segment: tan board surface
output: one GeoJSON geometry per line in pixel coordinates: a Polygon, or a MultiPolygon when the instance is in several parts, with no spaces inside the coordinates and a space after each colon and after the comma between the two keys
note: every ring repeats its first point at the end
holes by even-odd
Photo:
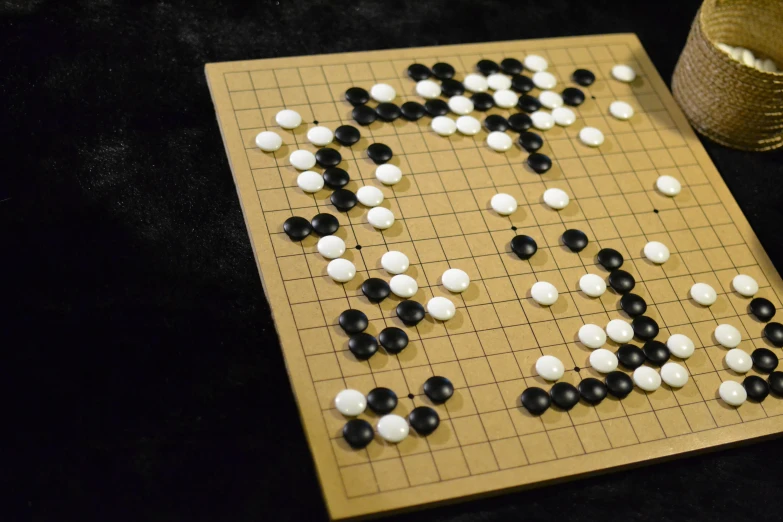
{"type": "MultiPolygon", "coordinates": [[[[761,284],[759,293],[779,307],[783,283],[737,205],[636,38],[626,34],[409,49],[208,64],[206,72],[254,251],[330,514],[334,519],[372,514],[547,482],[783,432],[783,399],[771,396],[765,401],[730,408],[717,397],[720,381],[744,379],[727,368],[712,333],[717,324],[729,323],[741,330],[745,352],[765,345],[780,355],[762,336],[762,324],[746,313],[749,300],[732,291],[730,283],[736,273],[750,274],[761,284]],[[329,204],[330,189],[309,196],[296,186],[297,172],[287,160],[294,149],[316,150],[304,136],[315,120],[330,128],[353,123],[344,94],[347,87],[389,83],[398,90],[397,104],[420,99],[405,72],[409,63],[445,61],[455,66],[459,80],[482,58],[522,57],[535,53],[547,58],[562,90],[576,67],[591,69],[597,76],[573,126],[541,132],[554,168],[540,176],[525,167],[526,153],[518,148],[502,154],[486,148],[484,131],[474,137],[435,135],[427,119],[361,126],[362,139],[350,149],[336,143],[354,190],[365,184],[381,187],[397,222],[382,234],[367,223],[367,209],[359,205],[345,215],[329,204]],[[659,322],[663,342],[672,333],[684,333],[696,342],[696,353],[683,363],[692,375],[684,389],[661,388],[649,394],[637,389],[621,401],[609,397],[596,407],[581,403],[568,413],[551,409],[536,418],[519,406],[519,394],[529,386],[551,387],[535,374],[534,363],[541,354],[557,355],[568,369],[562,380],[574,383],[597,374],[588,367],[589,350],[578,342],[576,332],[583,323],[606,324],[611,318],[629,318],[619,311],[619,296],[609,291],[596,300],[578,291],[578,280],[585,272],[607,275],[593,258],[602,247],[619,249],[649,307],[647,314],[659,322]],[[454,382],[457,392],[447,404],[435,406],[442,424],[428,439],[412,434],[397,446],[377,438],[365,450],[351,450],[340,436],[345,419],[333,407],[334,394],[348,386],[366,392],[377,386],[390,387],[401,399],[395,413],[405,415],[415,406],[428,404],[421,386],[430,375],[444,375],[454,382]],[[408,274],[420,284],[415,300],[424,303],[432,296],[447,296],[458,306],[455,318],[443,324],[428,317],[413,329],[396,319],[394,295],[378,305],[368,302],[359,289],[366,277],[390,278],[379,263],[386,250],[401,250],[412,260],[408,274]],[[292,214],[310,218],[321,211],[336,215],[358,277],[342,286],[326,276],[327,261],[317,253],[315,235],[295,244],[283,233],[282,224],[292,214]],[[405,328],[412,342],[399,356],[380,351],[368,361],[357,361],[347,348],[347,337],[336,321],[346,308],[362,309],[370,319],[370,334],[392,325],[405,328]],[[389,188],[377,182],[365,148],[374,141],[389,144],[404,175],[401,183],[389,188]],[[448,267],[465,269],[473,281],[465,294],[450,294],[438,281],[448,267]],[[549,309],[530,300],[530,286],[539,279],[554,283],[561,298],[549,309]],[[591,242],[579,255],[566,251],[557,240],[565,227],[585,230],[591,242]],[[540,251],[529,261],[518,260],[508,245],[516,232],[536,238],[540,251]],[[693,282],[707,282],[719,291],[718,301],[709,309],[697,305],[687,294],[693,282]],[[513,194],[521,204],[515,214],[503,218],[492,211],[488,201],[498,191],[513,194]],[[642,246],[653,239],[667,244],[673,255],[660,267],[643,260],[642,246]],[[255,148],[254,137],[263,130],[276,130],[285,140],[280,151],[270,155],[255,148]],[[540,200],[545,188],[560,187],[572,196],[570,206],[557,213],[540,200]],[[293,132],[279,129],[273,116],[283,108],[299,110],[305,122],[293,132]],[[653,187],[660,174],[671,174],[684,184],[677,198],[662,197],[653,187]],[[584,124],[602,129],[607,141],[597,149],[585,147],[576,136],[584,124]],[[610,79],[609,69],[616,63],[631,64],[640,74],[630,86],[610,79]],[[608,116],[608,104],[617,98],[631,103],[637,114],[627,123],[608,116]]],[[[378,419],[368,411],[361,416],[374,424],[378,419]]]]}

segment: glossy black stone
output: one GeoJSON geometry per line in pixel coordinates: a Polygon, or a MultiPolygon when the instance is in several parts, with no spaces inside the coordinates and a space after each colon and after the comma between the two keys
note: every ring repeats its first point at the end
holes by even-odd
{"type": "MultiPolygon", "coordinates": [[[[526,161],[529,167],[535,172],[539,174],[543,174],[550,170],[552,166],[552,162],[550,158],[546,155],[538,152],[534,152],[529,155],[526,161]]],[[[534,134],[533,132],[528,134],[534,134]]]]}
{"type": "Polygon", "coordinates": [[[620,364],[625,368],[630,370],[634,370],[642,365],[646,359],[644,352],[637,346],[629,344],[626,344],[619,347],[618,351],[616,353],[620,364]]]}
{"type": "Polygon", "coordinates": [[[609,271],[615,270],[621,267],[624,261],[623,256],[617,250],[610,248],[602,248],[597,255],[597,260],[599,264],[609,271]]]}
{"type": "Polygon", "coordinates": [[[378,350],[378,343],[376,338],[367,333],[358,333],[350,336],[348,343],[348,347],[355,357],[360,360],[366,360],[372,357],[378,350]]]}
{"type": "Polygon", "coordinates": [[[320,166],[326,168],[334,167],[338,165],[342,160],[342,156],[336,149],[330,148],[322,148],[315,152],[316,163],[320,166]]]}
{"type": "Polygon", "coordinates": [[[425,65],[418,63],[413,63],[408,67],[407,72],[408,76],[415,81],[419,81],[424,80],[430,78],[433,74],[429,67],[425,65]]]}
{"type": "Polygon", "coordinates": [[[396,327],[385,327],[380,333],[378,338],[380,343],[389,354],[397,354],[399,353],[408,346],[409,340],[408,336],[404,330],[396,327]]]}
{"type": "Polygon", "coordinates": [[[503,132],[509,128],[509,122],[503,116],[499,115],[488,115],[484,121],[484,125],[487,130],[491,132],[496,131],[503,132]]]}
{"type": "Polygon", "coordinates": [[[425,394],[434,404],[440,404],[445,402],[453,396],[454,389],[453,385],[450,380],[445,377],[439,376],[432,376],[425,381],[423,388],[425,394]]]}
{"type": "Polygon", "coordinates": [[[402,322],[408,326],[414,326],[420,322],[425,316],[425,311],[423,306],[418,302],[410,300],[405,300],[398,304],[396,311],[398,317],[402,322]]]}
{"type": "Polygon", "coordinates": [[[763,322],[768,322],[773,318],[776,312],[775,306],[768,299],[761,297],[753,298],[749,305],[749,309],[750,313],[763,322]]]}
{"type": "Polygon", "coordinates": [[[500,68],[503,73],[510,75],[515,75],[521,73],[523,69],[523,65],[518,59],[512,58],[504,58],[500,63],[500,68]]]}
{"type": "Polygon", "coordinates": [[[611,288],[619,294],[625,294],[632,291],[635,286],[635,280],[631,274],[623,270],[615,270],[609,274],[607,280],[611,288]]]}
{"type": "Polygon", "coordinates": [[[351,105],[357,106],[365,104],[369,101],[370,97],[368,91],[360,87],[352,87],[347,89],[345,93],[345,98],[351,105]]]}
{"type": "Polygon", "coordinates": [[[589,377],[579,382],[578,389],[582,399],[591,404],[598,404],[607,396],[607,386],[602,382],[595,378],[589,377]]]}
{"type": "Polygon", "coordinates": [[[639,295],[631,293],[623,295],[619,303],[622,310],[627,314],[632,317],[643,315],[647,309],[647,305],[644,299],[639,295]]]}
{"type": "Polygon", "coordinates": [[[292,241],[300,241],[306,238],[313,230],[309,221],[302,217],[294,216],[289,218],[284,222],[283,227],[284,231],[292,241]]]}
{"type": "Polygon", "coordinates": [[[424,106],[426,111],[430,116],[434,117],[438,116],[442,116],[448,113],[449,111],[448,105],[445,101],[437,99],[430,99],[425,102],[424,106]]]}
{"type": "Polygon", "coordinates": [[[522,94],[526,93],[532,90],[535,86],[531,78],[520,74],[519,74],[512,77],[511,81],[512,83],[511,88],[515,91],[522,94]]]}
{"type": "MultiPolygon", "coordinates": [[[[513,131],[521,133],[528,130],[532,127],[532,120],[528,114],[522,113],[516,113],[508,117],[508,122],[509,126],[513,131]]],[[[526,149],[529,153],[539,149],[540,145],[539,147],[533,150],[526,149]]],[[[542,146],[544,141],[541,141],[542,146]]]]}
{"type": "Polygon", "coordinates": [[[533,256],[537,251],[537,243],[532,237],[525,235],[516,235],[511,241],[511,249],[521,260],[526,260],[533,256]]]}
{"type": "Polygon", "coordinates": [[[400,109],[402,117],[410,121],[416,121],[422,118],[426,113],[424,106],[420,103],[413,101],[409,101],[404,103],[403,103],[400,109]]]}
{"type": "Polygon", "coordinates": [[[647,360],[654,365],[661,366],[669,360],[671,354],[667,346],[662,342],[655,340],[650,340],[645,343],[643,347],[643,351],[647,360]]]}
{"type": "Polygon", "coordinates": [[[360,105],[355,107],[352,111],[352,116],[354,120],[359,124],[363,126],[369,125],[376,121],[377,117],[377,114],[374,109],[365,105],[360,105]]]}
{"type": "Polygon", "coordinates": [[[771,342],[774,346],[779,347],[783,347],[783,327],[780,323],[774,322],[770,322],[764,327],[763,332],[764,337],[771,342]]]}
{"type": "Polygon", "coordinates": [[[360,449],[365,447],[374,439],[374,431],[372,425],[364,419],[350,419],[344,426],[342,433],[345,440],[353,449],[360,449]]]}
{"type": "Polygon", "coordinates": [[[359,310],[353,309],[348,309],[341,313],[339,317],[339,323],[345,332],[350,334],[354,334],[362,332],[367,328],[369,324],[368,319],[365,313],[359,310]]]}
{"type": "Polygon", "coordinates": [[[376,113],[380,119],[387,122],[391,122],[397,119],[401,116],[401,111],[400,107],[393,103],[389,102],[384,102],[378,104],[375,109],[376,113]]]}
{"type": "Polygon", "coordinates": [[[620,371],[612,371],[605,376],[604,382],[609,394],[619,399],[623,399],[633,390],[634,384],[631,377],[620,371]]]}
{"type": "Polygon", "coordinates": [[[582,86],[589,86],[593,84],[595,80],[595,75],[591,71],[584,69],[578,69],[574,71],[571,78],[574,82],[582,86]]]}
{"type": "Polygon", "coordinates": [[[761,402],[770,394],[770,386],[762,377],[750,375],[743,380],[742,384],[747,394],[748,398],[756,402],[761,402]]]}
{"type": "Polygon", "coordinates": [[[331,202],[340,212],[346,212],[355,207],[358,202],[356,194],[347,189],[339,189],[334,191],[330,197],[331,202]]]}
{"type": "MultiPolygon", "coordinates": [[[[522,131],[518,139],[518,142],[522,148],[531,153],[538,151],[544,145],[543,138],[538,134],[531,131],[522,131]]],[[[551,167],[551,159],[549,162],[549,167],[545,169],[547,170],[551,167]]],[[[520,113],[520,115],[527,116],[526,114],[520,113]]]]}
{"type": "Polygon", "coordinates": [[[569,383],[565,382],[558,382],[552,386],[549,393],[551,400],[551,402],[563,410],[568,411],[574,407],[579,402],[580,394],[576,387],[569,383]]]}
{"type": "Polygon", "coordinates": [[[389,413],[395,409],[398,403],[398,398],[395,392],[388,388],[382,387],[378,387],[371,390],[367,395],[367,404],[371,411],[377,414],[383,415],[389,413]]]}
{"type": "Polygon", "coordinates": [[[588,239],[585,233],[577,229],[568,229],[563,234],[561,239],[564,245],[569,248],[573,252],[580,252],[588,245],[588,239]]]}
{"type": "Polygon", "coordinates": [[[334,189],[338,189],[342,188],[350,182],[350,176],[344,169],[337,167],[332,167],[324,170],[323,177],[325,185],[330,188],[334,189]]]}
{"type": "Polygon", "coordinates": [[[363,293],[369,301],[377,303],[382,301],[387,297],[388,297],[391,291],[388,283],[382,279],[378,278],[369,278],[363,282],[361,289],[363,293]]]}
{"type": "Polygon", "coordinates": [[[495,62],[491,60],[487,59],[481,59],[476,65],[476,69],[482,74],[486,76],[500,71],[499,65],[495,62]]]}
{"type": "Polygon", "coordinates": [[[357,142],[358,142],[361,137],[360,130],[351,125],[340,125],[335,131],[334,135],[337,142],[345,146],[351,146],[357,142]]]}
{"type": "Polygon", "coordinates": [[[435,77],[441,80],[445,80],[453,78],[455,71],[454,67],[447,63],[443,62],[438,62],[432,66],[432,71],[435,77]]]}
{"type": "Polygon", "coordinates": [[[529,387],[521,394],[520,399],[521,405],[527,409],[532,415],[540,415],[548,409],[551,403],[551,397],[546,391],[538,387],[529,387]]]}
{"type": "Polygon", "coordinates": [[[408,416],[408,420],[411,426],[419,435],[426,436],[435,431],[439,425],[440,421],[438,413],[433,408],[426,406],[420,406],[413,409],[408,416]]]}
{"type": "Polygon", "coordinates": [[[779,363],[779,360],[776,354],[767,348],[757,348],[752,352],[751,357],[754,368],[761,373],[771,373],[776,369],[779,363]]]}
{"type": "Polygon", "coordinates": [[[562,96],[563,100],[566,105],[574,106],[578,106],[582,104],[585,100],[585,96],[582,90],[577,88],[572,87],[568,87],[562,91],[562,96]]]}
{"type": "Polygon", "coordinates": [[[391,159],[393,155],[392,151],[390,147],[384,144],[380,143],[374,143],[368,146],[367,153],[368,157],[376,164],[380,165],[386,163],[391,159]]]}
{"type": "Polygon", "coordinates": [[[647,341],[653,339],[659,332],[659,326],[655,320],[647,316],[642,315],[634,318],[631,323],[634,331],[634,335],[640,339],[647,341]]]}
{"type": "Polygon", "coordinates": [[[769,386],[772,393],[778,396],[783,396],[783,372],[779,371],[773,371],[769,376],[767,380],[769,386]]]}
{"type": "Polygon", "coordinates": [[[453,96],[463,95],[465,91],[464,85],[459,81],[452,79],[442,80],[441,87],[441,94],[449,98],[453,96]]]}
{"type": "Polygon", "coordinates": [[[528,95],[521,95],[518,101],[517,107],[524,112],[531,113],[541,109],[542,105],[538,99],[532,96],[528,95]]]}
{"type": "Polygon", "coordinates": [[[327,213],[320,213],[312,218],[311,223],[313,230],[317,235],[322,236],[333,235],[339,228],[339,223],[337,219],[334,215],[327,213]]]}
{"type": "Polygon", "coordinates": [[[480,111],[486,111],[490,109],[494,106],[494,98],[489,94],[485,92],[475,93],[471,96],[471,100],[474,105],[474,109],[480,111]]]}

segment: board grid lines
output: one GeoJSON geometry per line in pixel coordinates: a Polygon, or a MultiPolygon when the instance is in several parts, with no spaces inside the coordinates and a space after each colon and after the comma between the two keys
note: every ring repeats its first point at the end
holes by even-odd
{"type": "MultiPolygon", "coordinates": [[[[722,353],[708,335],[720,321],[736,325],[749,343],[762,344],[759,331],[727,284],[740,267],[758,279],[764,294],[779,306],[779,289],[771,286],[760,263],[730,217],[697,158],[700,146],[675,120],[648,76],[656,74],[636,40],[599,42],[582,52],[544,42],[511,42],[492,51],[427,52],[393,60],[345,60],[346,82],[327,82],[334,65],[308,65],[307,73],[318,71],[324,82],[308,82],[300,67],[259,67],[261,61],[220,73],[253,189],[286,300],[291,310],[309,381],[313,387],[347,504],[406,489],[418,492],[405,503],[347,509],[324,488],[332,516],[339,517],[420,503],[415,497],[430,484],[488,475],[646,444],[651,433],[663,440],[721,429],[729,423],[753,422],[755,417],[778,418],[783,408],[764,402],[742,417],[744,406],[730,415],[707,405],[715,400],[722,353]],[[600,127],[615,146],[611,151],[573,148],[574,127],[541,132],[559,177],[534,175],[522,168],[522,152],[499,154],[487,150],[481,138],[444,138],[432,135],[426,118],[419,122],[378,123],[361,128],[363,139],[351,149],[337,146],[354,181],[379,186],[405,235],[371,230],[360,207],[344,215],[329,205],[327,193],[304,197],[296,193],[295,174],[286,157],[295,148],[313,149],[303,132],[315,120],[332,128],[350,121],[350,109],[341,99],[346,87],[386,81],[398,88],[398,103],[417,98],[403,72],[410,62],[450,61],[463,76],[479,58],[521,57],[531,51],[548,57],[562,85],[576,66],[590,68],[603,81],[609,66],[629,59],[645,81],[641,92],[630,92],[608,82],[602,84],[619,91],[596,91],[594,103],[573,109],[585,124],[600,127]],[[606,275],[592,260],[599,246],[616,248],[625,254],[627,268],[637,279],[636,291],[649,302],[649,314],[661,324],[661,339],[673,329],[696,340],[698,354],[685,362],[692,377],[685,394],[667,392],[664,397],[635,392],[634,399],[546,414],[540,419],[511,420],[511,414],[525,416],[518,404],[509,404],[509,394],[542,383],[530,367],[540,353],[554,354],[582,371],[568,370],[562,380],[574,383],[596,373],[584,368],[587,351],[577,346],[574,326],[593,321],[602,326],[617,312],[617,295],[590,301],[577,290],[575,275],[590,272],[606,275]],[[346,243],[357,266],[357,278],[386,275],[379,267],[380,253],[397,248],[408,254],[424,301],[434,295],[447,295],[465,315],[463,328],[424,323],[408,331],[412,345],[398,356],[351,362],[335,317],[346,307],[362,309],[370,318],[370,333],[396,324],[393,299],[377,305],[367,304],[354,281],[342,287],[324,279],[325,261],[315,253],[314,241],[292,246],[280,226],[291,215],[311,216],[324,211],[338,215],[346,243]],[[388,385],[407,403],[430,405],[419,389],[424,380],[435,373],[455,380],[455,399],[437,408],[443,425],[427,439],[413,435],[397,446],[376,443],[361,451],[348,451],[338,432],[345,420],[330,405],[335,392],[345,387],[388,385]],[[274,113],[284,107],[300,110],[308,125],[284,136],[285,152],[266,156],[253,147],[254,134],[272,125],[274,113]],[[386,188],[374,183],[373,166],[361,154],[371,141],[390,145],[408,183],[386,188]],[[701,314],[683,307],[683,295],[671,281],[704,281],[708,273],[723,305],[701,314]],[[554,313],[531,304],[528,289],[541,276],[554,283],[569,306],[554,313]],[[481,295],[455,296],[438,287],[438,276],[448,266],[466,269],[481,295]],[[508,243],[515,233],[533,234],[548,257],[539,265],[512,259],[508,243]],[[657,239],[671,246],[677,269],[648,267],[638,254],[645,241],[657,239]],[[575,214],[543,211],[538,199],[546,186],[564,188],[571,196],[575,214]],[[592,247],[579,255],[558,251],[557,236],[570,226],[587,231],[592,247]],[[650,189],[656,176],[668,170],[684,181],[685,198],[664,199],[650,189]],[[489,197],[500,190],[514,194],[521,210],[506,219],[487,212],[489,197]],[[602,112],[614,98],[631,100],[639,117],[632,123],[610,121],[602,112]],[[521,323],[511,324],[501,307],[520,302],[521,323]],[[458,175],[465,188],[444,194],[444,180],[452,183],[458,175]],[[437,200],[435,214],[423,203],[437,200]],[[629,212],[611,213],[619,202],[629,212]],[[276,90],[277,98],[255,96],[276,90]],[[306,348],[318,340],[329,347],[306,348]],[[253,93],[255,108],[243,93],[253,93]],[[534,345],[519,344],[528,335],[534,345]],[[698,203],[690,190],[699,190],[698,203]]],[[[235,177],[237,170],[218,106],[235,177]]],[[[315,419],[304,418],[306,430],[315,419]]]]}

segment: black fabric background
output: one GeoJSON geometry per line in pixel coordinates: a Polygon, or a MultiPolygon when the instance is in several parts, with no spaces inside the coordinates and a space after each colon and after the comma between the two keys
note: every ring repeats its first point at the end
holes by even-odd
{"type": "MultiPolygon", "coordinates": [[[[373,49],[614,32],[637,32],[663,78],[669,79],[699,2],[499,1],[430,0],[421,2],[290,1],[258,2],[251,8],[224,4],[104,2],[2,2],[0,25],[3,152],[0,213],[4,264],[2,293],[10,298],[2,322],[4,432],[0,517],[4,520],[198,521],[323,520],[326,514],[255,265],[202,69],[206,62],[373,49]]],[[[783,447],[775,440],[569,483],[399,516],[408,521],[574,520],[780,520],[783,447]]],[[[746,154],[704,143],[777,267],[783,267],[783,249],[780,239],[782,154],[746,154]]]]}

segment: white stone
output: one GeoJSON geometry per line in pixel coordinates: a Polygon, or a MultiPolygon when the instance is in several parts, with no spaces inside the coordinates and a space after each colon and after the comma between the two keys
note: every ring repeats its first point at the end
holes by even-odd
{"type": "Polygon", "coordinates": [[[358,189],[356,193],[357,198],[360,203],[368,207],[375,207],[379,205],[383,202],[384,198],[383,192],[377,187],[367,185],[369,186],[363,186],[358,189]]]}
{"type": "MultiPolygon", "coordinates": [[[[558,93],[549,90],[545,90],[539,94],[538,98],[544,108],[553,109],[563,106],[564,102],[562,96],[558,93]]],[[[544,74],[549,74],[547,73],[541,73],[544,74]]]]}
{"type": "Polygon", "coordinates": [[[393,101],[396,96],[396,91],[391,85],[380,83],[373,86],[370,91],[370,95],[375,101],[380,102],[389,102],[393,101]]]}
{"type": "Polygon", "coordinates": [[[619,120],[628,120],[633,117],[635,111],[631,105],[625,102],[617,100],[611,103],[609,107],[609,111],[612,116],[619,120]]]}
{"type": "Polygon", "coordinates": [[[686,359],[692,356],[695,350],[695,346],[692,340],[684,334],[672,334],[667,340],[666,344],[672,355],[682,359],[686,359]]]}
{"type": "Polygon", "coordinates": [[[729,324],[721,324],[716,327],[714,333],[715,337],[719,344],[727,348],[735,348],[741,343],[741,334],[737,328],[729,324]]]}
{"type": "Polygon", "coordinates": [[[546,59],[538,55],[529,55],[524,58],[523,65],[529,70],[534,72],[545,71],[548,67],[548,63],[546,59]]]}
{"type": "Polygon", "coordinates": [[[266,152],[273,152],[279,150],[282,145],[282,138],[276,133],[272,131],[263,131],[256,136],[255,141],[258,148],[266,152]]]}
{"type": "Polygon", "coordinates": [[[457,129],[461,134],[470,136],[478,134],[481,130],[481,123],[475,118],[471,116],[460,116],[456,121],[456,125],[457,129]]]}
{"type": "Polygon", "coordinates": [[[377,431],[380,437],[389,442],[394,443],[398,443],[402,441],[408,436],[410,428],[407,422],[403,417],[393,414],[389,414],[382,417],[377,424],[377,431]]]}
{"type": "Polygon", "coordinates": [[[319,173],[314,171],[304,171],[299,174],[297,178],[297,184],[299,188],[308,193],[313,193],[317,192],[323,188],[324,184],[323,176],[319,173]]]}
{"type": "Polygon", "coordinates": [[[627,65],[619,64],[613,67],[611,71],[612,76],[617,80],[623,82],[629,83],[634,81],[636,77],[636,73],[633,68],[627,65]]]}
{"type": "Polygon", "coordinates": [[[633,373],[633,381],[639,388],[645,391],[650,392],[657,390],[661,384],[661,376],[652,368],[645,366],[639,366],[633,373]]]}
{"type": "Polygon", "coordinates": [[[603,278],[595,274],[585,274],[580,278],[579,285],[582,292],[591,297],[600,297],[606,290],[607,286],[603,278]]]}
{"type": "Polygon", "coordinates": [[[409,267],[409,259],[404,253],[397,251],[388,251],[381,257],[381,265],[386,271],[392,274],[403,274],[409,267]]]}
{"type": "Polygon", "coordinates": [[[389,283],[391,291],[396,295],[403,298],[409,298],[416,294],[418,287],[416,280],[409,276],[404,274],[399,274],[392,277],[389,283]]]}
{"type": "Polygon", "coordinates": [[[497,131],[492,131],[487,136],[487,145],[492,149],[499,152],[504,152],[510,150],[513,144],[513,140],[510,136],[503,132],[497,131]]]}
{"type": "Polygon", "coordinates": [[[551,89],[555,87],[557,83],[556,77],[552,74],[548,72],[544,71],[541,71],[533,73],[532,80],[535,86],[542,90],[551,89]]]}
{"type": "Polygon", "coordinates": [[[449,291],[457,293],[463,292],[467,289],[470,283],[470,278],[466,272],[460,269],[452,268],[444,272],[441,278],[443,284],[449,291]]]}
{"type": "Polygon", "coordinates": [[[335,134],[328,128],[324,126],[317,126],[308,130],[307,135],[307,139],[313,144],[317,146],[325,146],[331,143],[335,134]]]}
{"type": "Polygon", "coordinates": [[[502,89],[496,91],[493,95],[494,102],[498,107],[507,109],[512,108],[517,104],[519,98],[518,94],[511,90],[507,89],[502,89]]]}
{"type": "Polygon", "coordinates": [[[335,399],[335,406],[340,413],[346,416],[355,416],[359,415],[365,411],[367,404],[366,397],[359,391],[352,389],[345,389],[338,393],[335,399]]]}
{"type": "Polygon", "coordinates": [[[538,281],[531,288],[531,295],[534,301],[543,306],[550,306],[556,302],[559,294],[555,286],[550,283],[542,281],[538,281]]]}
{"type": "Polygon", "coordinates": [[[456,114],[461,115],[466,115],[470,113],[474,110],[474,105],[471,99],[465,96],[460,95],[456,95],[451,97],[448,102],[449,109],[456,114]]]}
{"type": "Polygon", "coordinates": [[[598,129],[593,127],[585,127],[580,130],[579,135],[580,141],[586,145],[593,147],[597,147],[604,143],[604,136],[602,132],[598,129]]]}
{"type": "Polygon", "coordinates": [[[289,109],[285,109],[278,112],[275,117],[276,123],[281,127],[285,129],[293,129],[297,127],[302,123],[302,119],[301,115],[297,112],[289,109]]]}
{"type": "Polygon", "coordinates": [[[747,49],[744,49],[742,55],[742,62],[746,65],[752,67],[754,66],[755,62],[755,57],[751,51],[747,49]]]}
{"type": "Polygon", "coordinates": [[[663,381],[672,388],[680,388],[687,384],[689,377],[688,371],[681,365],[675,362],[668,362],[660,369],[660,375],[663,381]]]}
{"type": "Polygon", "coordinates": [[[289,157],[289,162],[298,170],[303,171],[308,170],[315,166],[316,162],[314,154],[307,150],[300,149],[292,152],[289,157]]]}
{"type": "Polygon", "coordinates": [[[662,243],[655,241],[651,241],[646,244],[643,249],[645,257],[650,261],[656,264],[662,264],[669,260],[670,254],[668,247],[662,243]]]}
{"type": "Polygon", "coordinates": [[[550,355],[545,355],[538,358],[536,362],[535,367],[537,374],[548,381],[556,381],[562,377],[564,373],[564,365],[558,358],[550,355]]]}
{"type": "Polygon", "coordinates": [[[554,127],[555,122],[553,116],[549,113],[540,110],[533,112],[530,116],[531,120],[535,128],[541,130],[548,130],[554,127]]]}
{"type": "Polygon", "coordinates": [[[437,296],[439,297],[434,297],[429,300],[426,307],[430,315],[434,318],[441,321],[446,321],[454,317],[456,310],[455,306],[449,298],[437,296]]]}
{"type": "Polygon", "coordinates": [[[627,343],[633,338],[634,334],[632,326],[627,322],[621,319],[614,319],[609,321],[606,327],[606,331],[609,338],[615,342],[621,344],[627,343]]]}
{"type": "Polygon", "coordinates": [[[578,330],[578,337],[581,343],[589,348],[596,349],[604,345],[606,341],[606,334],[603,328],[594,324],[585,324],[578,330]]]}
{"type": "Polygon", "coordinates": [[[426,79],[417,82],[416,87],[416,93],[420,96],[426,99],[433,99],[438,97],[441,93],[441,85],[432,80],[426,79]]]}
{"type": "Polygon", "coordinates": [[[402,172],[400,168],[395,165],[388,163],[377,166],[375,172],[376,178],[384,184],[387,185],[393,185],[402,180],[402,172]]]}
{"type": "Polygon", "coordinates": [[[508,194],[502,193],[498,193],[491,198],[491,206],[499,215],[511,215],[517,210],[518,204],[515,198],[508,194]]]}
{"type": "Polygon", "coordinates": [[[455,121],[450,118],[446,116],[438,116],[432,119],[431,128],[438,134],[442,136],[449,136],[455,133],[457,129],[455,121]]]}
{"type": "Polygon", "coordinates": [[[728,54],[731,54],[734,48],[724,43],[716,43],[717,47],[723,51],[728,54]]]}
{"type": "Polygon", "coordinates": [[[618,357],[612,352],[603,348],[599,348],[590,353],[589,360],[591,366],[597,371],[601,373],[608,373],[617,369],[618,363],[618,357]]]}
{"type": "Polygon", "coordinates": [[[492,73],[487,78],[488,87],[494,90],[500,90],[509,89],[512,84],[511,79],[507,76],[503,74],[499,73],[492,73]]]}
{"type": "Polygon", "coordinates": [[[717,294],[714,288],[708,284],[704,283],[695,283],[690,290],[691,297],[699,304],[705,306],[709,306],[715,303],[717,299],[717,294]]]}
{"type": "Polygon", "coordinates": [[[395,219],[392,211],[384,207],[375,207],[370,209],[367,215],[368,222],[375,228],[382,230],[390,228],[394,224],[395,219]]]}
{"type": "Polygon", "coordinates": [[[744,403],[747,398],[747,393],[741,383],[734,381],[723,381],[719,388],[719,395],[723,401],[732,406],[739,406],[744,403]]]}
{"type": "Polygon", "coordinates": [[[757,293],[759,289],[759,286],[755,279],[748,275],[740,274],[733,278],[732,283],[732,288],[740,294],[746,297],[751,297],[757,293]]]}
{"type": "Polygon", "coordinates": [[[743,350],[738,348],[734,348],[725,353],[725,361],[728,367],[735,372],[743,374],[749,371],[752,367],[752,360],[749,354],[743,350]]]}
{"type": "Polygon", "coordinates": [[[742,47],[736,47],[732,48],[731,53],[730,53],[732,58],[740,62],[742,58],[742,54],[744,50],[742,47]]]}
{"type": "Polygon", "coordinates": [[[556,124],[564,127],[572,125],[576,120],[576,115],[570,108],[564,107],[558,107],[552,110],[552,116],[556,124]]]}
{"type": "Polygon", "coordinates": [[[327,266],[327,273],[335,282],[344,283],[350,281],[356,276],[356,269],[353,263],[346,259],[338,258],[331,260],[327,266]]]}
{"type": "Polygon", "coordinates": [[[671,176],[667,175],[662,175],[657,178],[656,182],[656,186],[659,191],[663,194],[671,197],[675,196],[681,192],[681,183],[675,178],[671,176]]]}
{"type": "Polygon", "coordinates": [[[317,250],[322,256],[328,259],[334,259],[338,258],[344,254],[346,249],[345,243],[340,237],[332,235],[321,237],[317,244],[317,250]]]}
{"type": "Polygon", "coordinates": [[[488,88],[488,84],[487,80],[483,75],[475,73],[467,74],[462,82],[466,90],[476,93],[481,92],[485,92],[488,88]]]}
{"type": "Polygon", "coordinates": [[[543,198],[544,202],[550,207],[557,210],[564,209],[569,203],[570,199],[567,193],[561,189],[557,188],[550,188],[544,191],[543,198]]]}

